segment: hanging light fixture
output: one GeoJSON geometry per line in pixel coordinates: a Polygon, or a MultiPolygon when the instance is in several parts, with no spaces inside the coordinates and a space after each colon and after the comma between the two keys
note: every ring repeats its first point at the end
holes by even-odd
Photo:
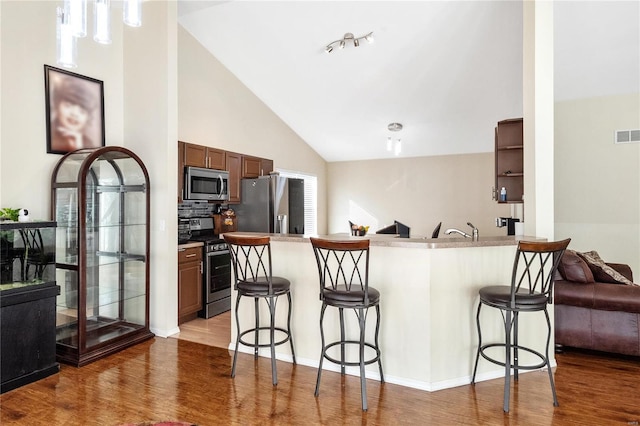
{"type": "Polygon", "coordinates": [[[110,0],[95,0],[94,7],[94,41],[103,44],[111,44],[111,27],[110,23],[111,17],[110,4],[110,0]]]}
{"type": "MultiPolygon", "coordinates": [[[[87,0],[62,0],[63,6],[57,8],[57,23],[56,27],[57,35],[57,64],[71,69],[76,67],[77,38],[85,37],[87,33],[87,0]]],[[[94,0],[93,38],[97,42],[103,44],[111,44],[111,0],[94,0]]],[[[123,8],[123,21],[127,26],[138,27],[142,25],[142,0],[122,0],[123,8]]]]}
{"type": "Polygon", "coordinates": [[[57,21],[56,28],[57,50],[57,63],[62,66],[69,68],[76,68],[77,42],[73,34],[73,29],[69,22],[69,17],[67,12],[62,7],[57,7],[57,21]]]}
{"type": "Polygon", "coordinates": [[[86,21],[87,9],[87,0],[64,0],[64,9],[68,15],[69,23],[72,27],[73,35],[78,38],[86,37],[87,33],[87,25],[86,21]]]}
{"type": "MultiPolygon", "coordinates": [[[[392,150],[394,153],[397,157],[401,152],[402,146],[402,142],[400,138],[394,138],[390,135],[387,139],[387,150],[391,152],[392,150]]],[[[395,133],[400,131],[403,129],[403,125],[400,123],[390,123],[388,126],[388,130],[395,133]]]]}
{"type": "Polygon", "coordinates": [[[339,48],[342,49],[349,43],[353,44],[356,48],[360,46],[360,41],[365,40],[369,43],[373,43],[373,36],[371,32],[361,37],[356,37],[351,33],[346,33],[342,39],[336,40],[326,45],[325,50],[326,53],[332,53],[334,45],[338,45],[339,48]]]}
{"type": "Polygon", "coordinates": [[[127,25],[133,27],[140,27],[142,23],[142,0],[125,0],[123,7],[123,22],[127,25]]]}

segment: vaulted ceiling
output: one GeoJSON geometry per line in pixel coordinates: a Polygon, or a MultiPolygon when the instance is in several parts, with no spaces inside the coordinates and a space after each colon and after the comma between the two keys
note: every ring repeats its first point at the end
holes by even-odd
{"type": "MultiPolygon", "coordinates": [[[[402,157],[489,152],[493,150],[493,128],[498,120],[523,116],[522,75],[522,1],[179,1],[179,22],[189,32],[276,114],[327,161],[339,161],[395,157],[387,150],[386,141],[389,135],[402,138],[402,157]],[[349,33],[359,37],[373,31],[374,42],[370,44],[363,40],[358,48],[348,41],[345,47],[326,54],[325,46],[349,33]],[[391,135],[386,126],[399,121],[405,128],[391,135]]],[[[623,93],[640,92],[640,2],[570,2],[555,3],[555,93],[558,100],[623,93]]]]}

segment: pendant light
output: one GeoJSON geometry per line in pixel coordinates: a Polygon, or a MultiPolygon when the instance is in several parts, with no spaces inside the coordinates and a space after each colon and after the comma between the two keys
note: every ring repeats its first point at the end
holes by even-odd
{"type": "Polygon", "coordinates": [[[57,23],[56,27],[57,55],[57,63],[62,66],[69,68],[76,68],[77,44],[76,38],[73,34],[73,29],[69,22],[69,17],[67,12],[61,7],[57,7],[57,23]]]}
{"type": "Polygon", "coordinates": [[[142,14],[142,0],[125,0],[123,7],[123,20],[126,25],[133,27],[140,27],[142,22],[141,16],[142,14]]]}
{"type": "Polygon", "coordinates": [[[87,24],[86,20],[87,10],[87,0],[64,0],[64,9],[68,15],[69,24],[71,25],[74,36],[78,38],[86,37],[87,33],[87,24]]]}
{"type": "Polygon", "coordinates": [[[111,44],[111,27],[110,23],[111,17],[110,0],[95,0],[94,9],[94,41],[103,44],[111,44]]]}

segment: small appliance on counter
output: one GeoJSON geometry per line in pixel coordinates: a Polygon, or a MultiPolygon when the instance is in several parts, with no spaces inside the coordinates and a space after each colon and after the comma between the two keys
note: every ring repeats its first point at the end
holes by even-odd
{"type": "Polygon", "coordinates": [[[496,219],[496,226],[500,228],[506,226],[507,228],[507,235],[515,235],[515,224],[516,222],[520,222],[520,219],[516,218],[499,217],[497,218],[496,219]]]}
{"type": "Polygon", "coordinates": [[[189,241],[191,237],[190,220],[186,218],[184,219],[178,219],[178,244],[184,244],[189,241]]]}

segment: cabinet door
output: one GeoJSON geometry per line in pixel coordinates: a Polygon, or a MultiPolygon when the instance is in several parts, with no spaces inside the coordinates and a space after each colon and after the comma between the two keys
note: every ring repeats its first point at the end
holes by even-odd
{"type": "Polygon", "coordinates": [[[242,155],[230,152],[226,152],[226,169],[229,173],[229,203],[239,203],[241,199],[240,188],[241,184],[242,155]]]}
{"type": "Polygon", "coordinates": [[[202,284],[201,261],[195,261],[179,264],[178,271],[178,317],[179,319],[187,315],[195,313],[202,309],[202,284]]]}
{"type": "Polygon", "coordinates": [[[206,168],[207,166],[207,147],[193,144],[185,143],[184,160],[185,166],[199,167],[206,168]]]}
{"type": "Polygon", "coordinates": [[[263,158],[262,160],[261,158],[261,175],[264,176],[269,175],[273,170],[273,160],[263,158]]]}
{"type": "Polygon", "coordinates": [[[261,168],[261,159],[256,157],[246,156],[242,156],[242,178],[255,178],[260,176],[261,168]]]}
{"type": "Polygon", "coordinates": [[[226,164],[226,160],[225,151],[219,149],[213,148],[207,148],[207,167],[211,169],[221,170],[225,170],[226,164]]]}

